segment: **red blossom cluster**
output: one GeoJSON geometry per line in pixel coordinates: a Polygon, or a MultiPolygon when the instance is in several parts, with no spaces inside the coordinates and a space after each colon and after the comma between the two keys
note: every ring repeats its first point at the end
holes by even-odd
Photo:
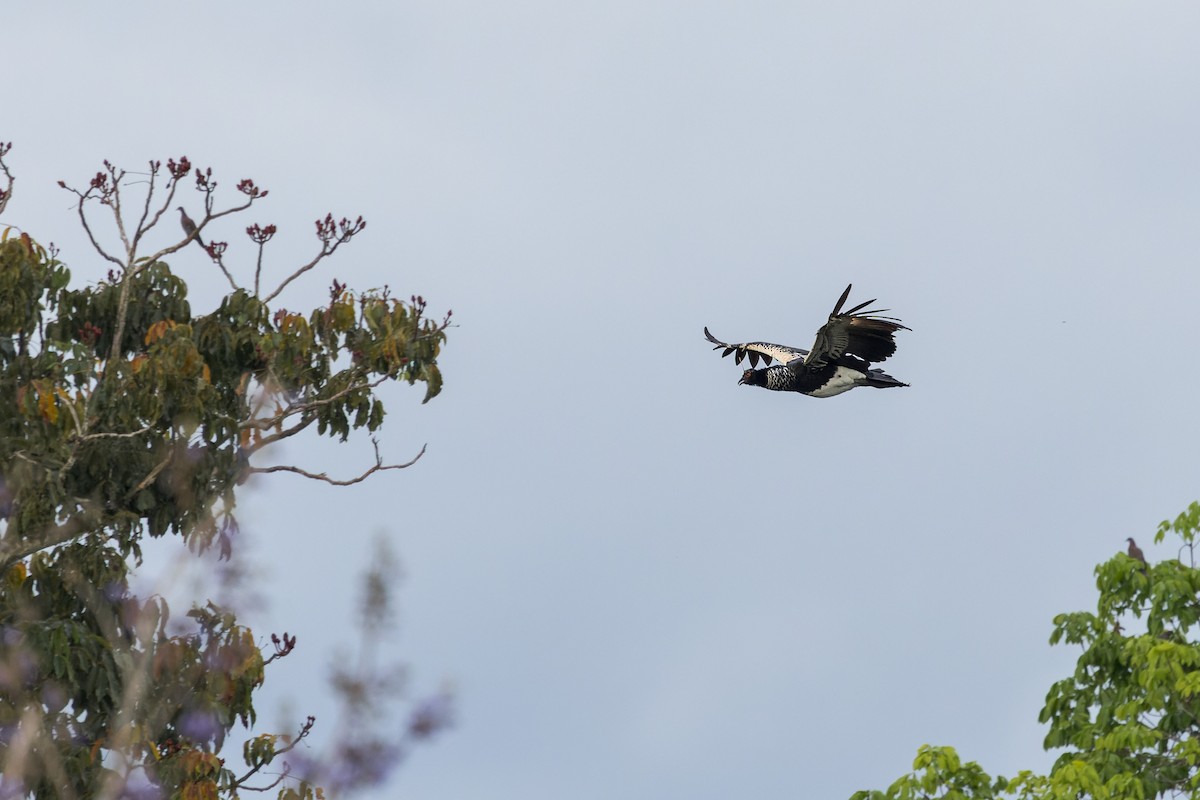
{"type": "Polygon", "coordinates": [[[189,160],[186,156],[181,156],[178,162],[173,159],[169,159],[167,163],[168,171],[173,179],[177,181],[186,176],[191,171],[191,164],[189,160]]]}
{"type": "Polygon", "coordinates": [[[285,631],[281,639],[278,635],[272,633],[270,638],[276,652],[264,662],[269,663],[279,658],[285,657],[291,653],[296,646],[297,636],[290,636],[285,631]]]}
{"type": "Polygon", "coordinates": [[[277,227],[273,224],[269,224],[265,226],[261,226],[256,223],[246,228],[247,235],[256,243],[262,245],[271,239],[277,231],[277,227]]]}
{"type": "Polygon", "coordinates": [[[80,341],[89,346],[95,343],[102,333],[102,329],[94,325],[90,322],[86,322],[76,333],[80,341]]]}
{"type": "Polygon", "coordinates": [[[268,195],[268,190],[263,190],[256,186],[252,179],[247,178],[240,181],[237,185],[237,190],[252,198],[264,197],[268,195]]]}
{"type": "Polygon", "coordinates": [[[216,188],[217,182],[212,179],[212,169],[208,168],[204,170],[197,168],[195,172],[196,180],[196,186],[198,190],[210,193],[216,188]]]}
{"type": "Polygon", "coordinates": [[[366,222],[360,215],[353,223],[345,217],[335,223],[332,214],[327,214],[324,219],[320,219],[315,222],[317,235],[319,239],[326,243],[333,241],[340,243],[346,242],[355,235],[361,232],[366,227],[366,222]]]}

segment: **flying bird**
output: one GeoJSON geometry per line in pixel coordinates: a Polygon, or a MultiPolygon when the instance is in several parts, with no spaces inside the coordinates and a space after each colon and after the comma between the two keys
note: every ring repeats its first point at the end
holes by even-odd
{"type": "Polygon", "coordinates": [[[892,356],[896,352],[895,331],[910,330],[895,318],[881,315],[888,309],[866,309],[876,300],[871,300],[842,311],[853,285],[848,285],[837,302],[826,323],[818,330],[811,350],[764,342],[732,344],[717,340],[705,326],[705,336],[724,357],[735,353],[735,364],[749,358],[751,369],[745,370],[738,384],[759,386],[776,391],[793,391],[815,397],[830,397],[860,386],[880,388],[903,387],[908,385],[871,366],[892,356]],[[756,369],[760,359],[765,368],[756,369]],[[771,367],[772,360],[781,362],[771,367]]]}
{"type": "Polygon", "coordinates": [[[189,216],[181,205],[178,209],[181,213],[181,226],[184,231],[186,236],[190,237],[194,237],[195,241],[204,249],[206,247],[197,232],[197,227],[195,223],[189,216]]]}

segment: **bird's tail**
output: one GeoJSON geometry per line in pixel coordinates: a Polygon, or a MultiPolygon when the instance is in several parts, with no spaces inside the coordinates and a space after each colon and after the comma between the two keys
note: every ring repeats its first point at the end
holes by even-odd
{"type": "Polygon", "coordinates": [[[887,374],[879,369],[870,369],[867,374],[866,385],[877,388],[907,387],[909,384],[902,382],[887,374]]]}

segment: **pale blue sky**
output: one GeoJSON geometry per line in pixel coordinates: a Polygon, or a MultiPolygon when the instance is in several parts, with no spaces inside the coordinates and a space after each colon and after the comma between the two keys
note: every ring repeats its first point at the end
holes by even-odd
{"type": "MultiPolygon", "coordinates": [[[[245,529],[268,569],[270,606],[255,627],[299,633],[301,649],[271,673],[262,717],[285,695],[299,713],[328,714],[321,682],[356,602],[355,581],[382,531],[403,560],[401,634],[392,652],[411,664],[415,690],[454,681],[461,701],[458,728],[411,759],[381,798],[836,798],[886,784],[907,769],[919,744],[948,743],[998,773],[1048,765],[1036,717],[1049,684],[1070,670],[1075,653],[1046,646],[1053,615],[1093,604],[1092,567],[1137,536],[1150,556],[1154,525],[1196,499],[1195,302],[1200,290],[1200,7],[1190,3],[439,2],[138,5],[10,8],[0,140],[12,140],[18,193],[3,219],[57,242],[77,276],[100,275],[55,180],[85,180],[104,157],[129,167],[183,153],[232,184],[249,175],[272,192],[255,221],[280,224],[274,275],[310,253],[310,221],[327,212],[365,215],[370,227],[323,273],[298,281],[284,303],[311,307],[334,277],[361,289],[385,283],[454,311],[443,396],[423,407],[417,391],[393,390],[383,452],[401,461],[429,442],[419,466],[342,491],[276,475],[243,498],[245,529]],[[766,339],[804,347],[848,281],[861,299],[877,297],[910,326],[887,370],[913,388],[815,399],[736,386],[740,370],[708,350],[701,327],[729,340],[766,339]]],[[[279,459],[348,476],[368,462],[369,449],[293,441],[279,459]]],[[[222,285],[196,249],[173,262],[203,309],[222,285]]]]}

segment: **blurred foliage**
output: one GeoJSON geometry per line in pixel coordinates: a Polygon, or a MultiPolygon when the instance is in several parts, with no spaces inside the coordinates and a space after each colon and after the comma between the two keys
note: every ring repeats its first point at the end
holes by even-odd
{"type": "Polygon", "coordinates": [[[1095,612],[1079,611],[1056,616],[1050,643],[1076,645],[1082,650],[1074,673],[1051,686],[1039,719],[1048,726],[1044,748],[1062,751],[1047,776],[1023,771],[1014,778],[990,777],[976,762],[963,763],[953,748],[922,746],[910,772],[885,790],[854,793],[851,800],[905,800],[982,798],[1136,800],[1166,797],[1200,798],[1200,573],[1196,566],[1197,535],[1200,530],[1200,503],[1194,503],[1174,520],[1161,522],[1154,541],[1178,540],[1180,557],[1148,565],[1122,552],[1094,569],[1099,597],[1095,612]]]}
{"type": "MultiPolygon", "coordinates": [[[[254,696],[270,662],[291,652],[296,639],[273,637],[275,652],[268,657],[232,610],[210,604],[190,609],[186,626],[171,622],[171,611],[161,597],[137,598],[129,588],[130,571],[140,562],[143,537],[178,536],[196,551],[230,552],[237,489],[254,469],[250,458],[275,442],[307,430],[344,440],[356,431],[376,432],[386,417],[375,387],[391,379],[424,384],[426,402],[443,386],[437,362],[449,321],[428,319],[423,298],[398,301],[385,289],[355,293],[335,281],[326,304],[305,313],[270,307],[246,289],[234,289],[208,314],[196,315],[187,300],[187,286],[162,258],[139,259],[130,247],[127,263],[94,286],[75,286],[65,265],[26,234],[0,231],[0,765],[0,795],[46,798],[144,797],[217,798],[259,789],[287,770],[277,760],[309,732],[312,719],[287,735],[253,734],[242,747],[243,768],[226,762],[220,752],[233,728],[255,726],[254,696]]],[[[113,180],[101,173],[79,199],[114,207],[123,174],[107,165],[113,180]]],[[[280,797],[322,797],[316,785],[276,780],[280,797]]],[[[171,161],[168,201],[190,165],[171,161]]],[[[328,222],[322,254],[332,253],[337,227],[328,222]]],[[[208,199],[215,184],[197,169],[197,183],[208,199]]],[[[238,186],[252,200],[265,194],[247,181],[238,186]]],[[[154,225],[142,222],[134,242],[154,225]]]]}

